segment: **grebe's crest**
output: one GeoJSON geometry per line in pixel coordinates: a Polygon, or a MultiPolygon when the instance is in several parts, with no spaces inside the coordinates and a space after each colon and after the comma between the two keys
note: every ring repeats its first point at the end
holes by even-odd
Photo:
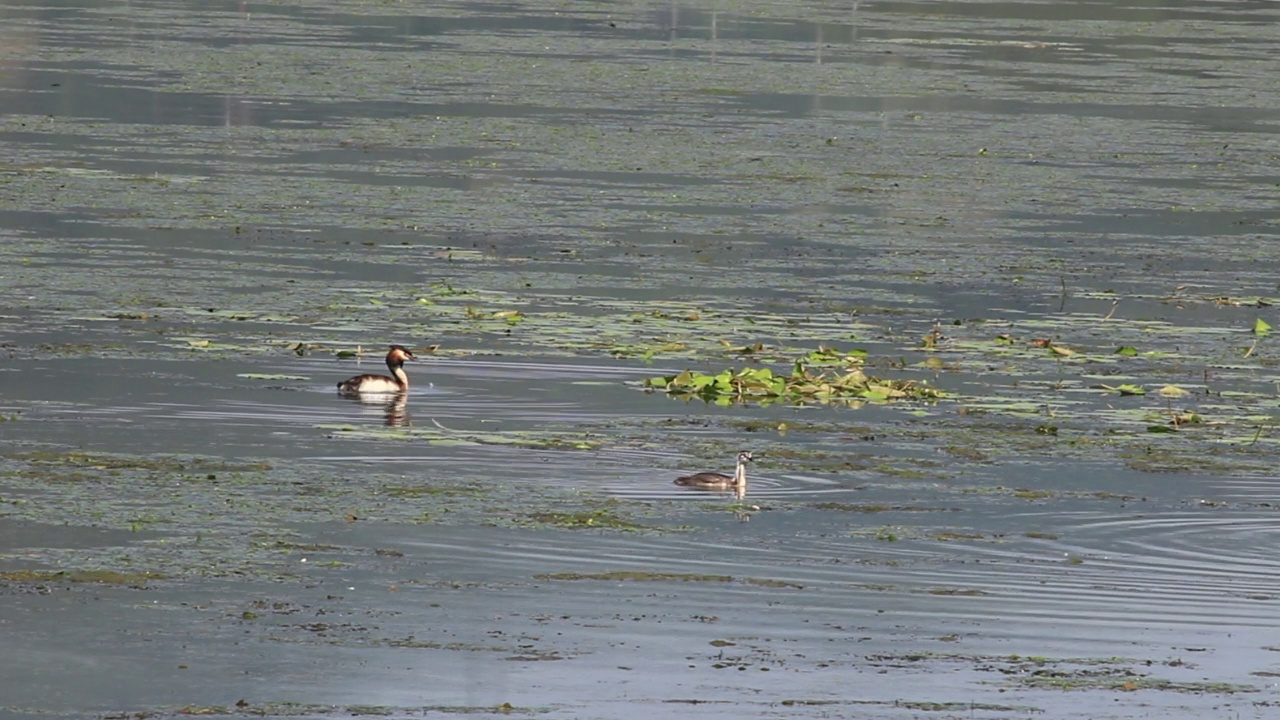
{"type": "Polygon", "coordinates": [[[338,383],[339,391],[345,393],[398,393],[407,392],[409,385],[408,378],[402,366],[406,360],[416,360],[414,354],[402,345],[392,344],[384,360],[392,376],[366,374],[353,377],[338,383]]]}
{"type": "Polygon", "coordinates": [[[416,360],[416,358],[410,350],[403,346],[398,344],[394,344],[390,346],[387,358],[389,363],[394,361],[402,363],[405,360],[416,360]]]}

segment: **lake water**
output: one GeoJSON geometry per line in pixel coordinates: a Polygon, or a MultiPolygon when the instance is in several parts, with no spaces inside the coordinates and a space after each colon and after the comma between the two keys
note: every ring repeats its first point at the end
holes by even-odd
{"type": "Polygon", "coordinates": [[[0,639],[0,717],[266,716],[1045,718],[1268,718],[1280,702],[1280,594],[1276,324],[1280,105],[1275,3],[597,2],[0,3],[0,639]],[[945,392],[939,400],[702,402],[644,390],[653,376],[768,367],[783,375],[820,348],[865,352],[866,375],[945,392]],[[334,383],[356,373],[379,372],[389,342],[416,349],[407,399],[339,397],[334,383]],[[730,471],[740,448],[755,452],[745,497],[675,487],[673,478],[696,470],[730,471]]]}

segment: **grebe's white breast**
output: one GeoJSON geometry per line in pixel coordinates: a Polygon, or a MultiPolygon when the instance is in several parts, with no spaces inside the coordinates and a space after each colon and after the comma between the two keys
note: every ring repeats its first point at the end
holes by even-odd
{"type": "Polygon", "coordinates": [[[339,384],[339,388],[346,392],[374,393],[387,394],[397,394],[407,389],[397,381],[390,377],[375,375],[363,375],[351,378],[339,384]]]}

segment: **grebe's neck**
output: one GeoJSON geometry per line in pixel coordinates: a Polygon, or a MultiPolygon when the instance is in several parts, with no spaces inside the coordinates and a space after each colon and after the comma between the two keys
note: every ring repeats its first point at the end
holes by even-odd
{"type": "Polygon", "coordinates": [[[740,458],[738,458],[734,479],[734,484],[738,486],[745,486],[746,482],[746,461],[740,458]]]}
{"type": "Polygon", "coordinates": [[[407,390],[409,386],[408,377],[402,366],[395,366],[390,368],[393,376],[403,389],[407,390]]]}

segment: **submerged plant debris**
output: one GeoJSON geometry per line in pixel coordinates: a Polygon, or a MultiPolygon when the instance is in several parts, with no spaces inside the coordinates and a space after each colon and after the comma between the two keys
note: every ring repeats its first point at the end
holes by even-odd
{"type": "Polygon", "coordinates": [[[535,579],[570,581],[584,581],[589,580],[622,582],[739,583],[757,587],[803,589],[803,585],[779,580],[750,577],[735,577],[727,575],[704,575],[685,573],[674,573],[631,571],[612,571],[597,573],[547,573],[535,575],[535,579]]]}

